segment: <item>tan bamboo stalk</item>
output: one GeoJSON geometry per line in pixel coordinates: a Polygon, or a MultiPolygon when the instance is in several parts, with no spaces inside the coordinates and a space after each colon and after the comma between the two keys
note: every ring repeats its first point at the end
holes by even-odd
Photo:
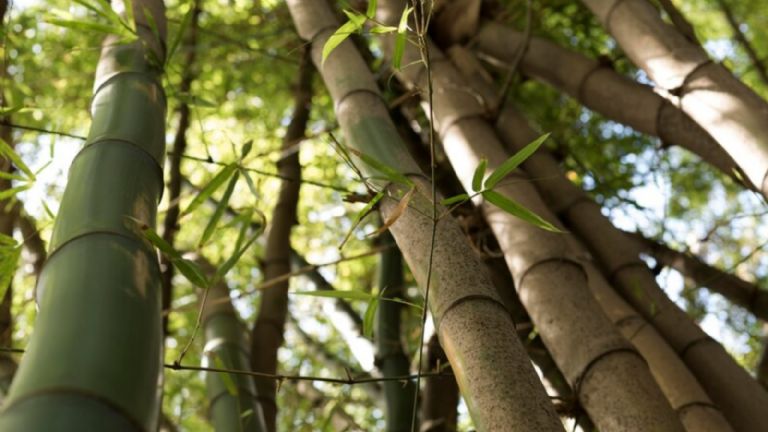
{"type": "Polygon", "coordinates": [[[716,139],[738,164],[749,179],[764,196],[768,196],[768,135],[765,131],[765,126],[768,122],[768,104],[721,65],[711,60],[701,46],[688,40],[673,27],[664,22],[655,8],[646,0],[582,0],[615,39],[627,55],[638,67],[642,68],[657,85],[666,90],[677,105],[716,139]]]}
{"type": "MultiPolygon", "coordinates": [[[[290,234],[297,221],[296,213],[299,199],[301,172],[298,149],[286,155],[278,161],[278,172],[283,179],[291,179],[282,181],[267,237],[264,260],[264,269],[265,281],[291,272],[290,253],[290,234]]],[[[258,314],[252,330],[251,342],[252,346],[251,367],[253,371],[274,374],[277,370],[277,353],[284,340],[284,330],[287,313],[289,280],[286,280],[262,291],[258,314]]],[[[312,83],[313,70],[308,53],[304,54],[299,66],[298,81],[295,88],[293,116],[283,139],[283,150],[290,150],[304,135],[309,118],[312,94],[312,83]]],[[[267,430],[271,432],[276,430],[277,405],[275,399],[276,383],[273,379],[255,379],[265,417],[267,430]]]]}
{"type": "MultiPolygon", "coordinates": [[[[568,244],[568,234],[547,232],[482,200],[479,194],[474,200],[481,208],[503,251],[521,301],[525,307],[556,362],[597,427],[603,431],[636,430],[683,430],[682,426],[651,376],[643,359],[613,326],[590,293],[585,273],[568,244]]],[[[427,95],[431,82],[434,98],[432,105],[436,129],[441,137],[444,150],[465,190],[471,193],[474,173],[482,158],[487,158],[490,173],[509,157],[492,128],[483,117],[484,108],[452,64],[433,44],[429,48],[431,76],[418,60],[422,57],[417,47],[406,43],[402,64],[409,65],[396,75],[407,86],[427,95]]],[[[525,174],[518,171],[497,186],[495,190],[549,221],[555,221],[556,217],[550,212],[525,174]]],[[[381,1],[379,20],[389,25],[398,23],[406,2],[397,0],[381,1]]]]}
{"type": "MultiPolygon", "coordinates": [[[[477,429],[481,431],[511,430],[544,431],[562,430],[562,426],[515,335],[513,324],[497,295],[487,273],[467,242],[457,223],[450,217],[441,218],[436,225],[432,216],[431,187],[408,154],[392,123],[372,75],[350,41],[343,42],[322,62],[321,55],[324,44],[339,25],[333,12],[325,1],[311,0],[288,0],[288,7],[300,36],[311,43],[313,60],[321,74],[335,104],[335,111],[348,145],[410,176],[416,188],[409,205],[390,229],[420,287],[424,290],[427,286],[430,256],[432,260],[430,280],[429,307],[439,336],[477,429]]],[[[383,219],[387,220],[397,211],[398,201],[385,197],[380,206],[383,219]]],[[[404,192],[399,184],[388,184],[385,191],[398,198],[404,192]]],[[[360,167],[370,174],[376,173],[360,162],[360,167]]],[[[436,209],[439,215],[445,209],[438,205],[436,209]]]]}
{"type": "MultiPolygon", "coordinates": [[[[653,275],[639,257],[640,251],[601,212],[600,206],[566,178],[554,158],[546,150],[541,149],[524,163],[524,168],[539,180],[535,184],[549,204],[592,251],[614,286],[631,305],[647,320],[655,326],[700,382],[711,399],[721,408],[734,429],[741,431],[762,430],[765,425],[766,417],[759,406],[768,406],[766,394],[756,383],[725,351],[718,343],[708,336],[681,310],[670,300],[657,284],[653,275]]],[[[522,116],[509,107],[501,112],[496,123],[497,129],[507,145],[513,149],[520,149],[538,135],[522,116]]]]}
{"type": "Polygon", "coordinates": [[[695,282],[699,287],[703,287],[723,296],[730,301],[744,308],[758,318],[768,321],[768,292],[757,285],[746,281],[735,275],[709,265],[696,256],[689,252],[681,252],[655,240],[646,238],[640,233],[628,233],[629,237],[638,243],[639,248],[657,260],[659,264],[675,269],[695,282]]]}
{"type": "Polygon", "coordinates": [[[726,0],[717,0],[718,3],[732,31],[735,38],[746,52],[754,68],[764,85],[768,85],[768,71],[763,60],[761,60],[752,43],[747,38],[743,31],[741,29],[738,21],[730,6],[726,0]]]}
{"type": "MultiPolygon", "coordinates": [[[[651,372],[685,427],[689,431],[728,431],[732,430],[722,414],[714,405],[689,370],[658,332],[641,317],[616,293],[591,261],[587,255],[583,255],[581,261],[587,273],[590,287],[602,308],[623,334],[638,350],[648,362],[651,372]]],[[[496,92],[489,77],[471,52],[456,45],[449,52],[453,62],[457,65],[472,87],[476,94],[485,99],[494,98],[496,92]]],[[[537,135],[524,118],[510,107],[505,107],[501,113],[500,120],[514,120],[515,129],[520,134],[532,139],[537,135]]],[[[586,250],[579,245],[582,252],[586,250]]]]}
{"type": "MultiPolygon", "coordinates": [[[[457,419],[458,415],[457,408],[460,396],[456,380],[451,376],[438,376],[429,377],[425,379],[423,394],[423,398],[420,409],[421,415],[421,423],[420,432],[455,432],[457,428],[457,419]]],[[[427,342],[426,371],[438,371],[445,366],[448,361],[436,335],[427,342]]]]}
{"type": "MultiPolygon", "coordinates": [[[[603,63],[562,47],[544,38],[531,37],[528,48],[518,66],[521,72],[544,82],[576,99],[585,106],[611,119],[629,126],[640,132],[658,137],[668,145],[675,145],[689,150],[720,171],[734,178],[734,172],[741,172],[735,162],[706,131],[683,112],[661,96],[655,93],[651,87],[636,82],[618,73],[603,63]]],[[[480,52],[503,62],[512,62],[525,39],[523,34],[501,24],[489,21],[482,23],[474,40],[480,52]]],[[[747,187],[755,189],[747,180],[747,187]]]]}

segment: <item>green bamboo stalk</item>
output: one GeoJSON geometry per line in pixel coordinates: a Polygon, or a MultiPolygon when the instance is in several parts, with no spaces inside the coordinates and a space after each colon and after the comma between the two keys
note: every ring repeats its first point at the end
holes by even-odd
{"type": "MultiPolygon", "coordinates": [[[[326,1],[310,0],[288,0],[288,7],[300,36],[311,43],[313,60],[321,74],[335,104],[335,111],[345,137],[347,145],[409,177],[414,191],[410,202],[390,229],[420,287],[424,290],[429,286],[428,304],[439,336],[478,431],[504,430],[551,431],[562,430],[562,426],[528,360],[515,334],[513,323],[498,297],[487,273],[466,240],[457,222],[448,216],[436,223],[430,215],[436,210],[441,215],[446,209],[431,202],[431,186],[408,153],[393,124],[370,71],[350,41],[344,41],[322,62],[323,45],[340,25],[326,1]]],[[[381,201],[380,210],[385,221],[398,211],[399,199],[408,189],[404,184],[383,182],[384,192],[388,196],[381,201]]],[[[382,176],[381,172],[357,160],[365,175],[382,176]]]]}
{"type": "Polygon", "coordinates": [[[0,417],[0,430],[21,431],[150,430],[156,428],[159,405],[157,386],[161,363],[161,351],[159,270],[155,251],[137,230],[135,219],[154,227],[157,206],[163,185],[165,99],[160,81],[166,29],[163,3],[158,0],[133,0],[138,40],[126,43],[113,36],[106,37],[97,70],[92,103],[92,127],[85,146],[73,163],[51,240],[51,253],[39,279],[37,288],[39,312],[34,332],[0,417]]]}
{"type": "MultiPolygon", "coordinates": [[[[220,281],[208,288],[207,298],[203,306],[202,321],[205,343],[203,354],[203,367],[212,367],[221,369],[248,370],[250,356],[248,331],[246,326],[241,322],[230,300],[229,289],[224,281],[220,281]]],[[[262,409],[258,399],[258,393],[253,379],[250,375],[210,372],[205,374],[206,386],[209,403],[209,417],[215,431],[226,432],[234,431],[247,432],[263,432],[267,430],[262,409]]],[[[207,273],[214,273],[216,269],[200,257],[198,261],[207,273]]],[[[200,297],[203,302],[203,292],[200,297]]]]}
{"type": "MultiPolygon", "coordinates": [[[[401,322],[402,304],[384,300],[402,298],[404,289],[404,284],[402,256],[398,248],[394,247],[382,252],[379,270],[379,288],[382,298],[378,305],[376,333],[377,364],[384,377],[406,376],[410,374],[409,363],[401,341],[401,322]]],[[[416,393],[415,383],[411,381],[404,383],[393,381],[385,381],[384,388],[386,400],[386,432],[406,431],[410,429],[414,405],[414,400],[416,393]]],[[[384,242],[389,243],[394,241],[388,233],[379,238],[384,242]]]]}

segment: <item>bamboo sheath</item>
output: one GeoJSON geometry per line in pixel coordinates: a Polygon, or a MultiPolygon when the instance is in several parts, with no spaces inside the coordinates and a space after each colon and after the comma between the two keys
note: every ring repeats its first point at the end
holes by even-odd
{"type": "MultiPolygon", "coordinates": [[[[207,297],[202,310],[202,325],[205,343],[203,351],[203,367],[209,367],[237,370],[248,370],[250,357],[248,330],[240,320],[230,300],[229,288],[224,281],[219,281],[208,288],[207,297]]],[[[263,432],[267,430],[261,405],[253,378],[248,375],[211,372],[205,374],[206,387],[209,405],[208,412],[212,428],[218,432],[238,431],[245,432],[263,432]]],[[[202,258],[197,260],[208,275],[215,273],[215,268],[202,258]]],[[[199,292],[201,302],[204,294],[199,292]]]]}
{"type": "Polygon", "coordinates": [[[134,4],[139,41],[120,45],[113,36],[105,40],[97,70],[91,109],[93,121],[88,140],[72,165],[50,245],[51,253],[38,281],[38,315],[35,330],[0,416],[0,430],[46,431],[99,430],[124,431],[149,430],[156,428],[159,408],[157,386],[161,364],[161,328],[159,271],[156,253],[129,217],[154,227],[157,207],[163,186],[162,167],[165,144],[164,124],[166,102],[160,82],[160,64],[164,56],[163,43],[154,36],[166,34],[163,2],[135,0],[134,4]],[[144,17],[145,11],[154,17],[153,31],[144,17]]]}
{"type": "Polygon", "coordinates": [[[615,39],[630,59],[639,67],[643,69],[656,84],[667,91],[671,100],[715,138],[724,150],[729,153],[750,180],[764,196],[768,196],[768,135],[765,131],[765,126],[768,122],[768,104],[721,65],[711,60],[703,49],[683,36],[674,27],[664,23],[655,7],[646,0],[582,0],[615,39]]]}
{"type": "MultiPolygon", "coordinates": [[[[348,145],[410,176],[416,188],[409,205],[390,230],[422,290],[427,286],[430,255],[433,259],[430,281],[429,305],[437,331],[478,431],[514,430],[537,431],[562,431],[562,426],[514,333],[514,325],[495,292],[489,277],[464,237],[458,224],[450,218],[441,218],[435,226],[432,217],[431,187],[405,149],[389,116],[371,73],[350,41],[343,42],[322,63],[321,54],[324,43],[340,25],[325,0],[288,0],[288,6],[300,36],[311,43],[313,59],[334,101],[336,113],[348,145]]],[[[379,206],[385,221],[397,210],[398,201],[386,197],[379,206]]],[[[402,196],[403,186],[390,183],[385,190],[392,196],[402,196]]],[[[444,211],[443,206],[437,206],[438,215],[444,211]]],[[[360,163],[369,174],[376,174],[360,163]]]]}
{"type": "Polygon", "coordinates": [[[628,233],[632,241],[636,241],[639,248],[653,257],[661,264],[675,269],[685,276],[690,278],[700,287],[704,287],[723,296],[731,302],[744,308],[758,318],[768,322],[768,291],[761,289],[758,285],[746,281],[735,275],[711,266],[692,254],[675,250],[657,241],[643,237],[640,233],[628,233]]]}
{"type": "MultiPolygon", "coordinates": [[[[544,82],[576,99],[585,106],[611,119],[629,126],[640,132],[659,137],[666,145],[675,145],[690,151],[712,166],[729,176],[737,178],[733,172],[740,172],[735,162],[706,131],[682,111],[653,91],[651,87],[636,82],[618,73],[606,65],[576,52],[571,51],[543,38],[532,37],[519,65],[520,72],[544,82]]],[[[479,51],[500,61],[511,62],[525,43],[525,35],[498,23],[484,21],[479,28],[474,40],[479,51]]],[[[746,181],[748,187],[756,189],[752,184],[746,181]]],[[[742,174],[740,184],[746,180],[742,174]]]]}
{"type": "MultiPolygon", "coordinates": [[[[613,326],[590,293],[585,273],[568,244],[568,235],[544,231],[482,200],[478,195],[477,200],[504,253],[521,300],[555,360],[596,426],[603,431],[651,430],[682,431],[682,426],[653,379],[642,358],[613,326]]],[[[471,193],[474,172],[483,157],[487,159],[490,173],[509,157],[492,128],[482,116],[484,108],[447,58],[434,46],[430,46],[431,79],[433,88],[435,128],[439,133],[446,153],[465,189],[471,193]]],[[[498,185],[495,190],[550,221],[555,220],[524,173],[517,173],[498,185]]],[[[401,70],[397,75],[404,84],[427,94],[429,80],[425,68],[417,63],[421,56],[416,47],[407,44],[402,62],[410,66],[401,70]]],[[[406,3],[398,1],[382,1],[378,18],[388,26],[398,21],[406,3]]]]}
{"type": "MultiPolygon", "coordinates": [[[[758,407],[768,404],[765,393],[747,373],[730,357],[720,345],[709,337],[681,310],[670,300],[657,284],[653,275],[639,258],[640,250],[602,214],[599,205],[587,197],[585,193],[566,179],[555,160],[547,152],[539,151],[524,163],[524,168],[538,179],[536,185],[549,205],[584,242],[590,249],[614,286],[631,305],[660,332],[702,385],[709,396],[721,410],[736,431],[768,430],[765,411],[758,407]]],[[[511,149],[520,149],[536,136],[523,117],[508,108],[501,112],[496,124],[500,135],[511,149]]]]}

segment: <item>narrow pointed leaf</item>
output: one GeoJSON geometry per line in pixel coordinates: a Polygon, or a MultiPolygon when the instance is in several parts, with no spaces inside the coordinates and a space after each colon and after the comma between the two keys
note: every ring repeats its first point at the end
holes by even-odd
{"type": "Polygon", "coordinates": [[[369,0],[367,9],[366,13],[366,17],[371,19],[374,18],[377,7],[377,0],[369,0]]]}
{"type": "Polygon", "coordinates": [[[187,214],[193,211],[202,204],[226,181],[232,176],[237,169],[237,164],[229,164],[222,168],[214,177],[198,194],[182,213],[182,216],[187,214]]]}
{"type": "Polygon", "coordinates": [[[171,42],[169,46],[168,54],[165,62],[170,62],[170,61],[180,45],[187,28],[190,24],[193,15],[194,9],[194,5],[190,5],[189,9],[183,18],[178,29],[171,42]]]}
{"type": "Polygon", "coordinates": [[[495,191],[491,190],[483,191],[482,196],[488,201],[503,210],[515,216],[540,228],[553,232],[561,233],[563,232],[549,222],[517,203],[495,191]]]}
{"type": "Polygon", "coordinates": [[[526,146],[504,162],[486,179],[484,186],[487,189],[492,189],[505,177],[516,168],[536,151],[551,134],[548,133],[541,136],[526,146]]]}
{"type": "Polygon", "coordinates": [[[482,184],[486,169],[487,165],[487,159],[483,158],[480,162],[475,171],[473,175],[472,184],[472,188],[474,192],[479,192],[482,188],[482,184]]]}
{"type": "Polygon", "coordinates": [[[400,201],[389,217],[380,228],[373,233],[368,236],[375,236],[379,235],[384,232],[392,226],[402,215],[405,211],[415,191],[415,187],[412,187],[401,199],[400,201]]]}
{"type": "Polygon", "coordinates": [[[7,199],[14,196],[20,192],[30,189],[33,185],[28,183],[1,191],[0,192],[0,201],[7,199]]]}
{"type": "Polygon", "coordinates": [[[449,206],[457,203],[465,201],[469,199],[469,195],[468,195],[464,193],[457,195],[441,200],[441,205],[445,206],[449,206]]]}
{"type": "Polygon", "coordinates": [[[204,273],[197,264],[192,261],[182,258],[180,259],[170,261],[179,271],[186,278],[193,284],[201,288],[208,288],[209,283],[204,273]]]}
{"type": "Polygon", "coordinates": [[[229,183],[222,198],[219,202],[214,212],[205,228],[202,236],[199,242],[199,246],[206,244],[215,230],[228,205],[235,188],[239,176],[239,172],[235,171],[229,182],[229,183]]]}
{"type": "Polygon", "coordinates": [[[323,46],[322,55],[322,64],[330,54],[330,53],[352,34],[359,30],[363,24],[358,21],[349,20],[341,26],[331,35],[323,46]]]}
{"type": "Polygon", "coordinates": [[[375,297],[370,300],[368,304],[364,315],[363,326],[363,335],[368,338],[370,338],[373,336],[374,322],[379,304],[379,297],[375,297]]]}
{"type": "Polygon", "coordinates": [[[289,293],[293,295],[304,295],[318,297],[353,300],[364,301],[370,302],[372,300],[377,299],[377,297],[369,293],[361,291],[345,290],[340,290],[328,291],[322,290],[324,291],[296,291],[289,293]]]}
{"type": "Polygon", "coordinates": [[[366,164],[378,171],[387,179],[392,182],[402,184],[410,187],[413,186],[413,181],[392,167],[376,159],[353,148],[349,148],[349,151],[353,153],[358,157],[366,164]]]}
{"type": "Polygon", "coordinates": [[[397,30],[397,34],[395,38],[395,44],[393,52],[393,65],[396,70],[401,69],[401,64],[405,49],[405,45],[407,41],[407,26],[408,18],[413,9],[412,7],[408,7],[403,12],[397,30]]]}
{"type": "Polygon", "coordinates": [[[339,246],[339,249],[342,249],[344,245],[348,240],[352,233],[356,228],[362,220],[373,208],[381,199],[385,195],[383,190],[376,194],[360,212],[356,216],[349,231],[344,238],[339,246]]]}
{"type": "Polygon", "coordinates": [[[218,281],[224,278],[231,269],[239,260],[242,256],[251,246],[255,241],[261,234],[263,230],[259,230],[251,235],[248,241],[229,258],[222,266],[218,268],[214,278],[215,281],[218,281]]]}
{"type": "Polygon", "coordinates": [[[18,168],[26,174],[29,180],[35,181],[35,175],[29,167],[24,163],[22,159],[8,143],[0,137],[0,156],[9,160],[18,168]]]}

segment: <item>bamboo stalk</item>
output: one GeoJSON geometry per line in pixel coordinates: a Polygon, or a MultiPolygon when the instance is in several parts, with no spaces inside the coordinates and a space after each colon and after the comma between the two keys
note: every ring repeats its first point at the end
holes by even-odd
{"type": "MultiPolygon", "coordinates": [[[[215,367],[225,369],[243,370],[248,368],[250,356],[248,330],[240,320],[230,300],[229,289],[224,281],[220,281],[208,288],[207,296],[201,292],[199,296],[202,304],[202,325],[205,337],[205,345],[203,351],[203,367],[215,367]]],[[[267,430],[254,379],[249,375],[208,372],[205,375],[209,406],[209,417],[215,431],[263,432],[267,430]]],[[[216,268],[202,258],[197,259],[206,273],[213,274],[216,268]]]]}
{"type": "MultiPolygon", "coordinates": [[[[519,65],[520,71],[566,93],[587,107],[611,119],[629,126],[640,132],[659,137],[666,145],[675,145],[690,151],[715,168],[751,189],[757,189],[742,176],[737,176],[740,170],[734,161],[706,131],[682,111],[653,91],[651,87],[635,82],[598,61],[561,47],[543,38],[531,37],[528,48],[519,65]]],[[[480,52],[507,63],[513,60],[524,41],[523,34],[500,24],[484,21],[474,39],[480,52]]]]}
{"type": "MultiPolygon", "coordinates": [[[[745,409],[743,403],[750,409],[756,409],[763,397],[761,389],[755,387],[755,382],[725,351],[720,345],[710,338],[681,310],[665,295],[646,266],[639,258],[640,250],[601,213],[600,206],[566,178],[554,158],[545,151],[540,150],[524,163],[523,167],[539,180],[536,185],[548,203],[593,253],[613,285],[630,304],[649,322],[653,324],[684,362],[736,430],[749,426],[753,421],[761,422],[760,416],[747,421],[732,412],[745,409]]],[[[509,107],[501,112],[496,124],[499,134],[511,149],[520,149],[538,135],[520,114],[509,107]]]]}
{"type": "MultiPolygon", "coordinates": [[[[428,302],[439,337],[451,363],[473,419],[478,430],[510,430],[547,431],[562,430],[562,426],[535,375],[515,334],[513,324],[495,292],[488,275],[464,238],[457,223],[449,218],[443,218],[437,223],[429,216],[435,209],[431,200],[431,187],[408,154],[391,121],[371,73],[350,41],[342,42],[323,63],[321,58],[322,46],[339,25],[332,11],[324,1],[310,0],[288,0],[288,6],[300,36],[311,43],[313,59],[334,101],[337,116],[349,146],[411,177],[415,190],[409,205],[390,229],[422,291],[430,287],[428,302]]],[[[385,198],[380,206],[383,219],[387,220],[397,210],[397,199],[385,198]]],[[[389,184],[384,187],[388,195],[397,198],[405,192],[399,184],[389,184]]],[[[361,165],[369,175],[376,171],[361,165]]],[[[439,214],[445,210],[435,204],[439,214]]]]}
{"type": "Polygon", "coordinates": [[[646,0],[582,0],[615,39],[629,58],[639,67],[643,69],[656,84],[668,92],[668,97],[717,140],[723,149],[730,154],[749,179],[763,195],[768,197],[768,136],[764,126],[768,121],[768,103],[745,85],[720,64],[712,61],[702,47],[685,38],[677,29],[663,22],[656,8],[646,0]]]}
{"type": "Polygon", "coordinates": [[[139,41],[119,44],[116,37],[108,37],[104,42],[97,70],[91,109],[93,121],[88,141],[72,165],[51,241],[51,254],[42,271],[37,288],[39,310],[35,330],[0,416],[0,429],[32,431],[109,430],[150,430],[156,427],[159,408],[157,385],[161,364],[161,332],[159,270],[155,251],[143,237],[130,217],[154,227],[157,206],[163,184],[165,98],[160,82],[165,32],[164,5],[158,0],[135,0],[133,4],[139,41]]]}
{"type": "MultiPolygon", "coordinates": [[[[591,294],[585,273],[575,256],[568,234],[547,232],[485,201],[478,195],[474,200],[481,208],[503,251],[520,299],[537,327],[544,342],[595,425],[602,431],[637,430],[683,430],[682,426],[656,384],[642,358],[613,326],[591,294]]],[[[487,158],[487,171],[492,172],[509,158],[493,129],[483,118],[484,107],[452,64],[434,45],[429,46],[431,65],[431,77],[423,66],[415,62],[421,57],[415,46],[406,45],[401,63],[411,65],[397,73],[397,77],[406,85],[425,94],[430,87],[434,88],[434,101],[425,100],[424,104],[434,111],[435,129],[440,135],[445,152],[467,193],[472,193],[474,173],[482,158],[487,158]]],[[[526,175],[518,170],[497,186],[494,190],[549,221],[555,221],[556,217],[546,207],[526,175]]],[[[398,0],[381,1],[379,19],[390,26],[398,21],[406,3],[398,0]]]]}

